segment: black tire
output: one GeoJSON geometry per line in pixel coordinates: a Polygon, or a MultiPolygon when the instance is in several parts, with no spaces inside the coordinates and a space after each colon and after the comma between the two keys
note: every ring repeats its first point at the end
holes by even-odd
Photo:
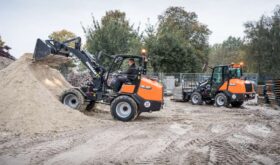
{"type": "Polygon", "coordinates": [[[183,102],[188,102],[190,99],[191,98],[187,95],[189,94],[184,93],[183,96],[183,102]]]}
{"type": "Polygon", "coordinates": [[[138,118],[142,112],[138,112],[137,115],[136,119],[137,118],[138,118]]]}
{"type": "Polygon", "coordinates": [[[227,96],[223,93],[218,93],[215,97],[215,102],[216,106],[221,107],[221,106],[228,107],[228,105],[229,105],[227,96]]]}
{"type": "Polygon", "coordinates": [[[86,110],[89,111],[94,111],[95,109],[95,101],[92,101],[87,105],[86,110]]]}
{"type": "Polygon", "coordinates": [[[131,97],[127,96],[119,96],[113,100],[111,104],[111,114],[113,118],[122,121],[130,121],[136,119],[138,115],[138,107],[136,103],[131,97]]]}
{"type": "Polygon", "coordinates": [[[233,101],[235,102],[231,102],[232,107],[236,107],[237,108],[241,107],[241,106],[243,103],[243,101],[233,101]]]}
{"type": "Polygon", "coordinates": [[[74,88],[70,88],[70,89],[64,91],[60,96],[60,100],[63,104],[68,106],[69,107],[73,109],[75,109],[79,111],[84,112],[87,106],[86,102],[85,104],[85,99],[82,93],[78,90],[74,88]]]}
{"type": "Polygon", "coordinates": [[[216,102],[213,100],[205,100],[205,103],[208,105],[212,105],[216,102]]]}
{"type": "Polygon", "coordinates": [[[203,103],[202,99],[202,95],[198,92],[193,92],[191,96],[191,101],[193,105],[201,105],[203,103]]]}

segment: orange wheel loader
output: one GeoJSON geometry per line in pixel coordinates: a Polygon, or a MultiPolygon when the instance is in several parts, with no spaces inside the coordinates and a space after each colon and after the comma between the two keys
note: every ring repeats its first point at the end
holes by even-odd
{"type": "Polygon", "coordinates": [[[231,65],[216,66],[213,68],[212,75],[209,79],[204,82],[200,83],[191,93],[184,95],[188,96],[192,103],[192,104],[197,105],[201,104],[204,102],[210,105],[215,103],[217,107],[218,106],[227,106],[231,105],[233,107],[240,107],[245,100],[254,99],[255,95],[254,84],[250,81],[243,77],[242,68],[242,64],[229,64],[231,65]]]}
{"type": "Polygon", "coordinates": [[[145,55],[140,56],[136,55],[107,55],[110,59],[106,66],[102,66],[99,61],[101,54],[97,56],[89,54],[90,53],[81,50],[81,38],[77,37],[63,42],[59,42],[54,40],[49,40],[43,41],[39,39],[37,41],[34,54],[35,61],[41,60],[50,55],[60,55],[68,57],[75,57],[81,61],[88,69],[92,79],[88,84],[78,88],[72,88],[63,92],[61,95],[60,99],[62,103],[74,109],[81,111],[92,108],[96,102],[105,103],[111,105],[111,114],[115,120],[128,121],[136,119],[142,112],[147,112],[158,111],[162,108],[163,102],[163,86],[156,81],[145,76],[147,59],[145,55]],[[130,76],[128,75],[123,75],[119,70],[122,66],[126,64],[125,61],[132,58],[138,63],[137,74],[136,74],[129,78],[129,80],[120,85],[120,90],[114,91],[116,83],[111,80],[120,76],[130,76]],[[67,45],[74,43],[76,47],[73,48],[67,45]]]}

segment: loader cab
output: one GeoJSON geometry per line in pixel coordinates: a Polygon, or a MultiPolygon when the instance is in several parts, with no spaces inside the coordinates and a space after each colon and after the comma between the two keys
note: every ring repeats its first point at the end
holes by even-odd
{"type": "Polygon", "coordinates": [[[142,64],[143,60],[141,56],[133,55],[115,55],[113,58],[113,62],[111,66],[110,67],[109,72],[112,73],[116,72],[117,71],[124,71],[129,68],[128,62],[130,58],[134,59],[136,65],[138,70],[139,70],[141,73],[143,68],[142,64]]]}
{"type": "Polygon", "coordinates": [[[213,68],[212,74],[210,82],[211,88],[211,93],[216,93],[224,83],[232,79],[241,79],[243,75],[242,70],[242,66],[238,64],[230,64],[232,65],[227,65],[217,66],[213,68]]]}
{"type": "Polygon", "coordinates": [[[135,91],[131,89],[135,89],[137,88],[139,84],[141,79],[141,75],[143,74],[143,60],[141,56],[133,55],[113,55],[113,60],[110,66],[106,75],[105,81],[106,81],[107,88],[111,89],[115,92],[123,92],[125,91],[131,93],[135,91]],[[136,68],[133,74],[126,74],[125,71],[127,71],[129,67],[129,62],[127,62],[131,59],[133,59],[135,63],[136,68]],[[123,77],[127,78],[127,82],[120,84],[116,80],[120,78],[121,77],[123,77]],[[129,89],[131,90],[125,90],[123,91],[123,89],[129,89]]]}
{"type": "Polygon", "coordinates": [[[142,68],[142,57],[138,56],[122,55],[118,55],[116,56],[115,56],[112,64],[109,70],[109,74],[118,73],[122,73],[126,71],[129,67],[129,62],[127,62],[131,59],[133,59],[135,63],[136,69],[136,71],[140,74],[141,74],[143,69],[142,68]]]}

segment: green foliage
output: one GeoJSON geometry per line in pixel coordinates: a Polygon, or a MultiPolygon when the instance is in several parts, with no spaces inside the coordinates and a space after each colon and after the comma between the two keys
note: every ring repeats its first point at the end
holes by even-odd
{"type": "Polygon", "coordinates": [[[2,39],[0,35],[0,47],[3,47],[5,43],[2,39]]]}
{"type": "Polygon", "coordinates": [[[63,29],[59,31],[55,31],[51,33],[48,37],[49,37],[49,39],[55,40],[61,42],[62,42],[69,39],[76,37],[76,36],[73,32],[63,29]]]}
{"type": "Polygon", "coordinates": [[[202,63],[207,63],[208,59],[208,38],[210,31],[206,26],[200,23],[197,19],[197,15],[193,12],[186,12],[183,8],[179,7],[169,7],[163,14],[158,17],[158,26],[157,30],[151,25],[148,26],[146,30],[147,37],[144,39],[146,46],[148,49],[149,57],[152,67],[155,72],[200,72],[202,67],[202,63]]]}
{"type": "MultiPolygon", "coordinates": [[[[63,30],[57,31],[52,32],[48,37],[49,37],[49,39],[55,40],[61,42],[68,40],[77,36],[72,32],[64,29],[63,30]]],[[[64,74],[66,75],[67,74],[70,72],[69,68],[72,68],[77,66],[77,65],[81,65],[81,64],[79,61],[76,65],[75,63],[73,60],[70,61],[64,64],[61,64],[58,69],[64,74]]],[[[73,47],[74,47],[74,43],[72,43],[68,46],[73,47]]]]}
{"type": "MultiPolygon", "coordinates": [[[[61,42],[68,40],[72,38],[76,37],[76,36],[73,32],[63,29],[59,31],[55,31],[51,33],[48,37],[49,37],[49,39],[55,40],[61,42]]],[[[69,43],[71,44],[67,46],[74,47],[75,44],[73,43],[69,43]]]]}
{"type": "Polygon", "coordinates": [[[212,66],[221,65],[225,65],[233,63],[239,63],[244,60],[246,54],[244,49],[245,49],[244,41],[239,38],[233,37],[231,36],[221,44],[214,44],[211,48],[209,58],[209,65],[212,66]]]}
{"type": "Polygon", "coordinates": [[[271,76],[276,78],[280,78],[280,71],[279,73],[280,67],[280,38],[280,6],[276,6],[273,16],[263,16],[256,22],[248,22],[245,24],[245,28],[247,47],[246,52],[247,54],[246,59],[246,63],[248,63],[248,69],[253,72],[258,72],[262,76],[271,76]]]}
{"type": "Polygon", "coordinates": [[[87,40],[86,45],[86,49],[90,52],[94,54],[100,51],[110,55],[117,54],[126,54],[128,53],[139,54],[140,50],[142,46],[141,40],[141,36],[139,33],[139,29],[134,31],[133,27],[126,18],[126,14],[118,10],[110,11],[106,12],[106,15],[101,18],[101,23],[93,18],[93,25],[88,28],[84,28],[87,40]]]}

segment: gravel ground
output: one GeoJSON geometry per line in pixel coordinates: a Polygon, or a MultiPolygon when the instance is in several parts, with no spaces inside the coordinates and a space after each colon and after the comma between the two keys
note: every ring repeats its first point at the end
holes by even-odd
{"type": "Polygon", "coordinates": [[[189,103],[171,102],[168,97],[164,99],[166,103],[164,108],[161,112],[148,113],[144,113],[136,120],[132,122],[126,122],[114,121],[110,115],[108,106],[98,105],[98,111],[86,114],[92,119],[93,123],[89,122],[81,128],[63,132],[43,134],[17,135],[6,132],[1,132],[0,137],[0,164],[280,164],[280,111],[260,106],[246,105],[241,108],[220,108],[205,105],[199,106],[194,106],[189,103]]]}

